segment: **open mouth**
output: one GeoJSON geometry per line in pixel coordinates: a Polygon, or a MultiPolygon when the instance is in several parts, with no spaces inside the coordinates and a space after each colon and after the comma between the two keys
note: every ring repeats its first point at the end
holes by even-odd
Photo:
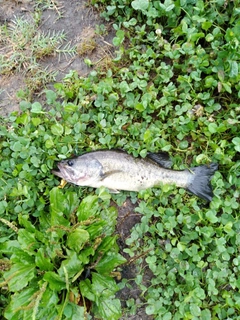
{"type": "Polygon", "coordinates": [[[57,167],[55,167],[52,171],[53,174],[61,178],[65,179],[66,173],[65,167],[61,164],[61,163],[60,161],[57,165],[57,167]]]}
{"type": "Polygon", "coordinates": [[[61,177],[60,174],[61,176],[61,171],[57,168],[54,169],[50,172],[53,172],[51,173],[57,176],[61,177]]]}
{"type": "Polygon", "coordinates": [[[75,184],[80,185],[89,178],[86,172],[77,173],[70,167],[66,167],[64,163],[59,162],[57,165],[51,172],[55,175],[67,181],[75,184]]]}

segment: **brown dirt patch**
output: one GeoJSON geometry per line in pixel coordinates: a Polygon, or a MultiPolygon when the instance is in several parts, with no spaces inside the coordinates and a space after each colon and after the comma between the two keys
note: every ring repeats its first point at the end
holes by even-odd
{"type": "MultiPolygon", "coordinates": [[[[53,55],[45,56],[37,61],[43,70],[58,72],[54,81],[60,81],[71,70],[76,70],[81,76],[87,75],[91,69],[84,63],[84,59],[88,58],[95,64],[99,63],[107,56],[112,56],[113,47],[110,42],[113,36],[108,25],[105,29],[110,31],[103,35],[95,34],[96,26],[104,23],[100,18],[98,13],[91,7],[87,6],[87,2],[82,0],[63,0],[59,1],[53,0],[52,8],[44,10],[40,18],[40,22],[35,33],[50,34],[64,32],[65,38],[59,49],[60,53],[56,53],[53,55]],[[95,43],[95,47],[91,50],[87,48],[81,53],[79,48],[87,45],[91,39],[95,43]],[[65,48],[76,47],[76,53],[71,55],[63,52],[65,48]]],[[[28,70],[23,67],[20,72],[13,70],[7,74],[1,73],[1,66],[0,69],[0,114],[7,115],[13,111],[19,110],[19,99],[16,94],[20,89],[24,90],[26,87],[26,81],[28,74],[28,70]]],[[[29,23],[33,22],[33,15],[36,14],[35,2],[30,0],[15,1],[13,0],[0,0],[0,24],[2,25],[6,23],[9,27],[16,17],[21,17],[29,21],[29,23]]],[[[51,81],[44,83],[44,87],[41,87],[33,92],[32,99],[40,97],[43,89],[51,85],[51,81]]],[[[7,51],[10,56],[9,48],[0,38],[0,53],[4,55],[7,51]]]]}

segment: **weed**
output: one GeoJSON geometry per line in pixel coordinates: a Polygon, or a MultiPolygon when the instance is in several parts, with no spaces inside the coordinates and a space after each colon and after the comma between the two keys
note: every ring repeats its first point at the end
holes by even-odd
{"type": "MultiPolygon", "coordinates": [[[[6,260],[2,266],[4,276],[0,284],[2,294],[6,294],[6,285],[15,294],[4,313],[5,319],[11,319],[25,317],[41,318],[48,317],[61,317],[66,313],[71,319],[73,314],[77,314],[81,318],[86,318],[85,314],[90,311],[86,306],[90,303],[94,309],[95,314],[107,319],[117,319],[121,313],[120,301],[113,297],[118,288],[114,280],[111,276],[111,272],[126,260],[119,254],[114,233],[117,212],[115,207],[109,206],[110,194],[103,190],[99,195],[89,196],[80,201],[81,189],[78,196],[73,190],[66,191],[54,186],[54,177],[48,178],[49,168],[53,166],[53,158],[58,154],[50,151],[64,133],[67,141],[71,130],[57,121],[58,113],[61,109],[60,104],[55,101],[55,94],[48,90],[47,97],[50,104],[54,103],[58,111],[51,110],[48,115],[38,102],[31,104],[25,102],[21,104],[22,112],[20,116],[12,115],[6,127],[1,128],[0,136],[4,138],[2,148],[4,159],[2,163],[6,170],[1,167],[1,217],[1,248],[1,256],[10,256],[13,249],[15,259],[6,260]],[[12,159],[8,164],[7,155],[12,150],[12,159]],[[12,199],[16,199],[15,205],[10,205],[12,199]],[[19,219],[17,225],[14,223],[16,216],[19,219]],[[41,179],[36,187],[35,181],[41,179]]],[[[61,153],[68,151],[63,144],[61,153]]],[[[79,130],[75,122],[75,131],[79,130]]]]}
{"type": "Polygon", "coordinates": [[[54,10],[57,14],[59,20],[62,16],[63,17],[64,12],[63,11],[63,7],[62,7],[60,2],[56,0],[35,0],[35,8],[37,12],[42,12],[44,10],[54,10]]]}
{"type": "Polygon", "coordinates": [[[95,49],[97,45],[95,39],[91,38],[92,39],[86,39],[77,45],[77,52],[80,56],[88,54],[91,54],[94,49],[95,49]]]}

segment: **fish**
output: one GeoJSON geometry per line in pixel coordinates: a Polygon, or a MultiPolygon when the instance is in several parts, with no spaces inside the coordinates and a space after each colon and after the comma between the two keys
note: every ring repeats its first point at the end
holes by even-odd
{"type": "Polygon", "coordinates": [[[162,184],[173,184],[178,187],[184,188],[199,197],[209,202],[213,199],[213,193],[210,181],[215,172],[218,168],[218,164],[213,162],[208,165],[202,165],[183,170],[171,170],[172,162],[169,156],[166,152],[148,153],[145,158],[135,157],[122,150],[113,150],[100,150],[88,152],[72,158],[63,160],[57,163],[57,169],[52,170],[52,173],[68,182],[78,186],[93,187],[93,188],[106,187],[112,192],[118,193],[120,190],[131,191],[139,191],[154,187],[161,187],[162,184]]]}

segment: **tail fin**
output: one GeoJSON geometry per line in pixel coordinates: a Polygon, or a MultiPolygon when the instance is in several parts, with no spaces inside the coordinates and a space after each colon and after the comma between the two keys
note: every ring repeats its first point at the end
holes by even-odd
{"type": "Polygon", "coordinates": [[[199,197],[204,199],[210,202],[212,200],[213,194],[210,182],[211,178],[215,172],[218,168],[218,164],[212,162],[209,166],[205,165],[200,166],[191,168],[191,170],[195,176],[194,177],[193,181],[191,183],[187,188],[187,190],[188,190],[199,197]]]}

